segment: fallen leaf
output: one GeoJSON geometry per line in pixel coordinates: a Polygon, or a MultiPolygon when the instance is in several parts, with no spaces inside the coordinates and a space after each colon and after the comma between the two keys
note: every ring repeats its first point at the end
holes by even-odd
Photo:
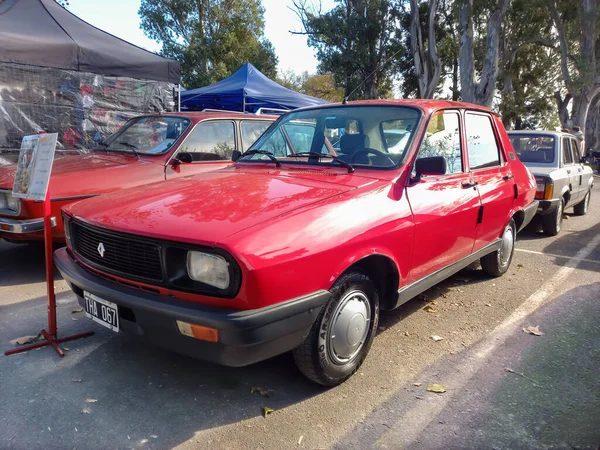
{"type": "Polygon", "coordinates": [[[83,401],[86,403],[94,403],[98,401],[97,399],[87,398],[83,401]]]}
{"type": "Polygon", "coordinates": [[[77,313],[83,312],[83,308],[79,308],[72,310],[71,314],[72,312],[72,314],[77,313]]]}
{"type": "Polygon", "coordinates": [[[486,303],[485,306],[489,307],[493,306],[489,303],[486,303]]]}
{"type": "Polygon", "coordinates": [[[273,409],[269,407],[264,406],[262,407],[263,413],[263,417],[265,417],[265,418],[269,415],[274,412],[274,409],[273,409]]]}
{"type": "Polygon", "coordinates": [[[251,394],[254,394],[255,392],[264,397],[269,397],[269,395],[268,391],[260,387],[256,387],[252,386],[250,390],[251,394]]]}
{"type": "Polygon", "coordinates": [[[71,381],[75,383],[80,383],[83,381],[80,379],[72,379],[71,381]]]}
{"type": "Polygon", "coordinates": [[[443,385],[439,384],[432,384],[428,385],[426,390],[431,392],[438,393],[442,393],[446,392],[446,388],[443,385]]]}
{"type": "Polygon", "coordinates": [[[542,336],[544,333],[539,330],[539,325],[534,327],[533,326],[529,326],[525,328],[523,328],[523,332],[534,335],[538,336],[542,336]]]}
{"type": "Polygon", "coordinates": [[[49,426],[47,427],[50,432],[51,430],[51,428],[49,426]]]}
{"type": "Polygon", "coordinates": [[[407,336],[409,336],[410,335],[408,331],[404,331],[404,335],[407,336]]]}
{"type": "Polygon", "coordinates": [[[441,293],[441,297],[443,298],[447,298],[449,296],[447,294],[443,293],[441,293]]]}
{"type": "Polygon", "coordinates": [[[427,305],[427,306],[423,308],[426,312],[434,313],[437,312],[437,308],[434,307],[430,305],[427,305]]]}
{"type": "Polygon", "coordinates": [[[517,268],[519,269],[524,267],[523,264],[517,264],[517,268]]]}
{"type": "Polygon", "coordinates": [[[433,335],[429,337],[431,338],[431,339],[436,342],[443,340],[444,338],[437,335],[433,335]]]}
{"type": "Polygon", "coordinates": [[[78,319],[72,316],[71,319],[73,321],[78,321],[78,319]]]}
{"type": "Polygon", "coordinates": [[[88,408],[84,408],[82,411],[83,414],[90,414],[91,412],[88,408]]]}
{"type": "Polygon", "coordinates": [[[37,335],[29,335],[20,337],[16,339],[11,340],[10,343],[13,345],[23,345],[35,343],[35,342],[44,340],[45,339],[42,335],[41,333],[37,335]]]}
{"type": "Polygon", "coordinates": [[[420,382],[416,382],[414,383],[413,384],[413,385],[418,387],[422,385],[422,383],[420,382]]]}
{"type": "Polygon", "coordinates": [[[298,440],[298,445],[301,445],[302,442],[304,437],[302,434],[298,440]]]}

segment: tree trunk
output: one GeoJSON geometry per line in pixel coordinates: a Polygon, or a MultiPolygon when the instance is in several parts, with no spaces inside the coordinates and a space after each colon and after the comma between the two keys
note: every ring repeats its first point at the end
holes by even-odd
{"type": "Polygon", "coordinates": [[[472,18],[473,0],[462,0],[459,15],[459,34],[460,38],[459,55],[460,79],[461,83],[461,97],[464,102],[475,103],[474,59],[473,42],[473,27],[472,18]]]}
{"type": "Polygon", "coordinates": [[[426,50],[423,42],[419,10],[419,0],[410,0],[411,16],[411,49],[415,65],[415,70],[417,78],[420,98],[433,98],[441,77],[441,61],[437,52],[435,33],[435,15],[437,8],[438,0],[429,0],[428,5],[428,41],[426,50]]]}
{"type": "Polygon", "coordinates": [[[584,132],[585,132],[585,142],[586,150],[589,149],[586,153],[588,155],[595,151],[600,151],[600,94],[594,97],[589,109],[584,132]]]}

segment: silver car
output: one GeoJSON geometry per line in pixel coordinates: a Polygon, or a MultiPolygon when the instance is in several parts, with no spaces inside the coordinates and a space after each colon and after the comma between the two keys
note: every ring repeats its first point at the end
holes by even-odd
{"type": "Polygon", "coordinates": [[[553,236],[561,231],[564,210],[573,206],[575,215],[585,215],[588,211],[594,176],[592,169],[583,163],[581,156],[578,142],[572,134],[568,133],[548,131],[509,131],[509,136],[515,151],[520,159],[534,175],[537,183],[536,199],[540,200],[537,214],[541,217],[543,232],[553,236]]]}

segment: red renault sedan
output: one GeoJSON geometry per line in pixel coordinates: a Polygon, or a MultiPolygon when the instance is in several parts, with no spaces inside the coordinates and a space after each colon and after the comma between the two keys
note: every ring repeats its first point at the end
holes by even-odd
{"type": "MultiPolygon", "coordinates": [[[[87,154],[56,155],[49,185],[52,208],[53,240],[64,243],[64,233],[60,211],[62,207],[81,199],[118,191],[123,189],[222,168],[232,163],[231,156],[234,151],[245,151],[277,117],[266,115],[253,115],[231,112],[185,112],[159,114],[135,117],[126,123],[95,150],[87,154]]],[[[13,165],[0,166],[0,239],[15,242],[43,241],[43,203],[30,200],[21,200],[11,195],[17,167],[13,165]]]]}
{"type": "Polygon", "coordinates": [[[363,363],[375,335],[380,311],[394,308],[477,260],[485,272],[494,277],[506,273],[512,261],[516,234],[530,221],[537,209],[535,180],[515,154],[499,117],[488,110],[471,104],[432,100],[396,101],[376,100],[329,105],[297,110],[281,117],[262,137],[229,168],[86,200],[63,209],[68,246],[55,252],[56,264],[90,318],[114,331],[142,335],[158,345],[192,356],[230,366],[244,366],[291,350],[301,372],[315,382],[330,386],[344,382],[363,363]]]}

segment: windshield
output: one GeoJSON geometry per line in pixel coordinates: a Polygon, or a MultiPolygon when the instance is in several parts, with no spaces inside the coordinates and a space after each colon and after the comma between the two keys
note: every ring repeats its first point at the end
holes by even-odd
{"type": "Polygon", "coordinates": [[[261,152],[244,155],[241,161],[269,160],[269,155],[264,155],[264,151],[274,156],[282,163],[308,164],[310,158],[310,164],[330,164],[334,162],[327,155],[355,166],[366,166],[376,168],[392,168],[403,162],[406,157],[421,115],[417,109],[400,106],[340,106],[300,111],[285,115],[252,146],[250,150],[261,152]],[[325,155],[321,158],[313,158],[315,153],[325,155]]]}
{"type": "Polygon", "coordinates": [[[509,134],[512,145],[520,160],[523,162],[550,164],[555,161],[555,155],[556,141],[555,137],[551,135],[529,134],[520,134],[509,134]]]}
{"type": "Polygon", "coordinates": [[[108,150],[121,151],[136,152],[140,154],[153,154],[153,155],[165,153],[171,146],[181,135],[190,124],[190,120],[185,118],[178,117],[152,116],[146,117],[136,117],[127,122],[121,129],[111,136],[105,141],[104,148],[108,150]]]}

